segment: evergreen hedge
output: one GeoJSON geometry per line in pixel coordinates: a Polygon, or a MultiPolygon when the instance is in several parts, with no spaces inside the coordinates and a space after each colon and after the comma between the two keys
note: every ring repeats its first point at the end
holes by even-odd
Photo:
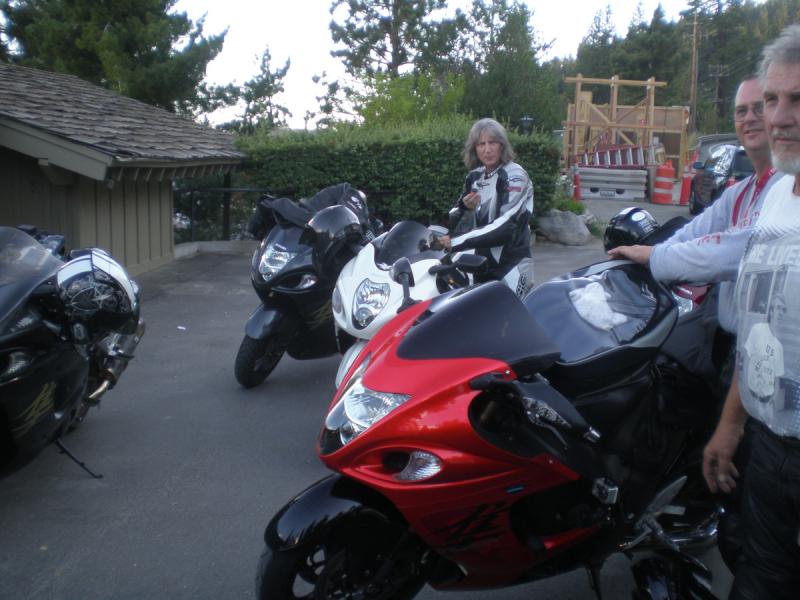
{"type": "MultiPolygon", "coordinates": [[[[295,198],[308,197],[327,185],[347,181],[367,193],[369,206],[388,226],[402,219],[413,219],[427,224],[445,222],[445,216],[461,192],[466,171],[462,157],[463,146],[473,121],[462,117],[400,127],[369,127],[349,126],[313,132],[285,131],[261,132],[239,139],[240,148],[249,155],[241,175],[248,185],[265,188],[274,195],[295,198]]],[[[558,172],[559,150],[548,136],[541,134],[525,136],[509,131],[509,137],[517,156],[517,160],[533,179],[535,214],[541,214],[552,206],[558,172]]]]}

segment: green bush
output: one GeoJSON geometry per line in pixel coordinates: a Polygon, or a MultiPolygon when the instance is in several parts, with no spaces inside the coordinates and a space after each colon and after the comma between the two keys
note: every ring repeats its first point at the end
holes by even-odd
{"type": "MultiPolygon", "coordinates": [[[[335,129],[310,132],[293,131],[261,132],[239,139],[239,146],[249,156],[241,174],[245,185],[270,189],[272,194],[297,198],[310,196],[323,187],[346,180],[367,193],[370,208],[388,224],[405,219],[412,219],[427,223],[442,223],[461,190],[466,172],[462,159],[463,145],[473,121],[462,117],[452,118],[405,126],[383,127],[344,126],[335,129]]],[[[558,167],[558,151],[548,136],[535,134],[529,137],[509,132],[519,162],[534,181],[536,213],[544,212],[552,206],[558,167]]]]}
{"type": "Polygon", "coordinates": [[[559,197],[554,203],[554,208],[561,211],[569,211],[581,216],[585,211],[585,206],[580,202],[572,198],[566,197],[559,197]]]}

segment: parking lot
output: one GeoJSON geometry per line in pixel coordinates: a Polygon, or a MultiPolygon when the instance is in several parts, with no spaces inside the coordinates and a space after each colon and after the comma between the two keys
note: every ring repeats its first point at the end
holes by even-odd
{"type": "MultiPolygon", "coordinates": [[[[302,362],[284,358],[266,383],[252,390],[240,389],[233,376],[233,362],[247,318],[258,302],[249,282],[249,256],[242,254],[197,254],[138,277],[147,332],[127,373],[79,429],[64,440],[71,451],[104,477],[95,481],[52,446],[23,470],[0,482],[0,598],[63,600],[170,598],[216,599],[253,598],[253,579],[267,521],[289,498],[327,473],[315,455],[315,440],[332,392],[338,357],[302,362]]],[[[579,572],[490,594],[496,600],[522,600],[539,595],[566,600],[592,597],[586,574],[579,572]]],[[[598,242],[577,249],[537,242],[537,281],[602,258],[602,245],[598,242]]],[[[626,557],[615,557],[603,572],[602,585],[605,598],[631,597],[626,557]]],[[[426,588],[420,596],[424,600],[486,598],[490,592],[446,595],[426,588]]]]}

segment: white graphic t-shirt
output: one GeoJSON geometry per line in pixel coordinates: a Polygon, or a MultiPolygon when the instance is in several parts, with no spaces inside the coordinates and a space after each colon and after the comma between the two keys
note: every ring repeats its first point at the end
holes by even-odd
{"type": "Polygon", "coordinates": [[[735,295],[739,318],[737,343],[739,374],[739,388],[743,405],[750,415],[765,423],[776,434],[800,438],[800,196],[793,195],[794,177],[785,176],[773,186],[766,198],[741,264],[735,295]]]}
{"type": "Polygon", "coordinates": [[[766,402],[776,393],[775,384],[778,378],[783,375],[784,356],[782,344],[772,332],[769,323],[757,323],[750,330],[745,341],[744,348],[749,358],[747,372],[748,387],[754,396],[766,402]]]}

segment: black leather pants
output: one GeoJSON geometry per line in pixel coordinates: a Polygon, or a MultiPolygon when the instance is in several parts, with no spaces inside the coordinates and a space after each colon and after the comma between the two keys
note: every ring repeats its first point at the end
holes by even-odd
{"type": "Polygon", "coordinates": [[[737,600],[796,599],[800,593],[800,440],[792,438],[781,438],[756,421],[746,479],[744,483],[741,527],[743,553],[739,561],[730,598],[737,600]]]}

